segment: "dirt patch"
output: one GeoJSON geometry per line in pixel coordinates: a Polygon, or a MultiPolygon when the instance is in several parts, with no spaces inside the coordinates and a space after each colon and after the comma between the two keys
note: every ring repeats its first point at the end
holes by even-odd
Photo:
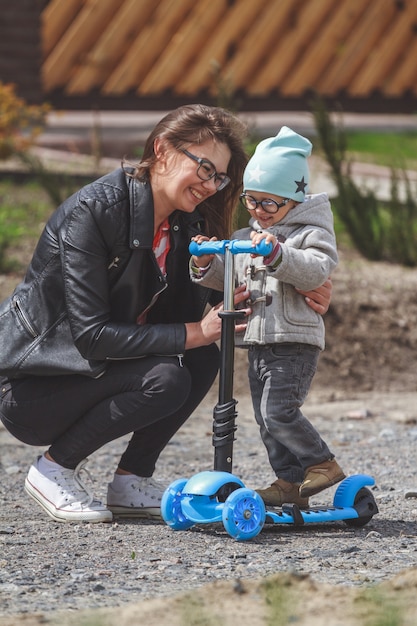
{"type": "Polygon", "coordinates": [[[241,623],[249,623],[253,626],[264,626],[268,624],[285,625],[295,623],[299,626],[322,626],[327,623],[333,626],[361,626],[365,624],[391,624],[397,626],[414,626],[417,607],[417,569],[411,569],[401,574],[371,590],[341,587],[317,583],[309,576],[298,576],[294,574],[282,574],[261,580],[238,582],[215,582],[188,593],[171,597],[157,598],[117,608],[80,611],[75,615],[69,611],[6,617],[0,619],[0,626],[39,626],[46,623],[59,623],[63,626],[73,626],[85,624],[128,626],[139,623],[154,626],[165,624],[172,626],[213,626],[220,623],[226,626],[234,626],[241,623]]]}
{"type": "Polygon", "coordinates": [[[332,385],[343,391],[399,391],[416,389],[417,333],[417,270],[393,264],[368,262],[354,252],[341,250],[340,263],[333,276],[334,292],[331,306],[326,318],[327,346],[321,357],[319,372],[315,381],[316,387],[332,385]]]}

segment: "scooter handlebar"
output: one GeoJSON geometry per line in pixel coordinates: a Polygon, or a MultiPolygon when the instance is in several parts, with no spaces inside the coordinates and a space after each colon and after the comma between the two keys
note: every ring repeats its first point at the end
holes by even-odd
{"type": "Polygon", "coordinates": [[[208,254],[225,254],[226,247],[230,250],[232,254],[249,253],[255,254],[266,257],[272,252],[273,247],[272,243],[268,243],[264,240],[254,246],[251,240],[223,240],[219,241],[205,241],[199,244],[193,240],[189,246],[189,251],[191,255],[198,256],[202,256],[208,254]]]}

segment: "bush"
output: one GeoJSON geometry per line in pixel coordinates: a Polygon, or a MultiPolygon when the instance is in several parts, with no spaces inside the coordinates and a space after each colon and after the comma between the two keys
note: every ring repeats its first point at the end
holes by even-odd
{"type": "Polygon", "coordinates": [[[6,159],[26,152],[34,143],[36,138],[42,131],[46,122],[46,117],[50,107],[46,104],[38,106],[32,105],[27,105],[25,101],[17,96],[15,92],[15,86],[11,84],[5,84],[0,82],[0,159],[6,159]]]}
{"type": "Polygon", "coordinates": [[[404,167],[400,169],[391,167],[391,198],[389,202],[381,202],[371,190],[361,189],[354,182],[351,175],[351,164],[347,158],[347,140],[342,125],[334,125],[321,99],[316,98],[312,106],[315,125],[320,145],[338,191],[338,195],[333,204],[338,217],[346,229],[355,247],[365,258],[378,261],[384,260],[410,266],[417,266],[417,248],[415,244],[417,225],[417,204],[404,167]],[[406,194],[405,202],[400,199],[399,185],[401,181],[405,184],[406,194]]]}
{"type": "Polygon", "coordinates": [[[48,104],[37,105],[29,105],[15,94],[15,85],[0,83],[0,160],[5,160],[14,157],[23,165],[26,170],[45,190],[54,204],[59,205],[64,199],[75,191],[74,181],[64,174],[57,176],[46,168],[40,159],[30,149],[34,145],[39,134],[43,132],[47,122],[47,115],[51,108],[48,104]]]}

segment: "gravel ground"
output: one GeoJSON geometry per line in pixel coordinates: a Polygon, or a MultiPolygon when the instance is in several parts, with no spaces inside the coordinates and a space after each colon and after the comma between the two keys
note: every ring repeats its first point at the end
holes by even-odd
{"type": "MultiPolygon", "coordinates": [[[[52,521],[25,493],[22,485],[29,466],[40,450],[20,444],[0,427],[0,621],[14,615],[24,621],[25,614],[46,611],[119,606],[149,598],[169,596],[216,581],[243,581],[281,572],[309,574],[318,582],[344,586],[362,586],[382,582],[417,563],[417,500],[409,495],[416,490],[417,393],[386,394],[374,392],[344,395],[313,388],[305,410],[330,445],[347,474],[362,473],[371,474],[377,483],[372,489],[380,511],[364,528],[351,529],[342,522],[303,527],[269,525],[252,541],[237,542],[228,535],[221,524],[199,525],[187,531],[176,532],[160,522],[121,520],[108,524],[63,524],[52,521]]],[[[212,468],[211,417],[217,394],[215,387],[204,403],[172,441],[161,457],[156,478],[167,482],[212,468]]],[[[250,409],[250,402],[243,384],[238,391],[238,430],[234,450],[234,472],[250,487],[266,486],[273,479],[250,409]]],[[[110,479],[126,440],[117,440],[91,456],[88,468],[94,479],[96,496],[105,497],[106,484],[110,479]]],[[[335,487],[312,498],[311,504],[331,504],[335,487]]]]}

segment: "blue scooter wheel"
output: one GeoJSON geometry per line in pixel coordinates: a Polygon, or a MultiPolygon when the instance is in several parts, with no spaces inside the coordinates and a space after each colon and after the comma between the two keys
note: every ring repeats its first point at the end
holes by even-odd
{"type": "Polygon", "coordinates": [[[264,502],[257,492],[247,488],[239,488],[229,495],[224,504],[222,511],[222,522],[228,534],[238,541],[243,541],[251,539],[260,533],[265,522],[266,512],[264,502]]]}
{"type": "Polygon", "coordinates": [[[357,511],[359,517],[344,520],[345,524],[350,527],[357,528],[363,527],[369,522],[378,511],[378,509],[372,492],[368,488],[364,487],[358,491],[355,497],[353,508],[357,511]]]}
{"type": "Polygon", "coordinates": [[[181,498],[183,487],[187,483],[187,479],[179,479],[170,484],[164,493],[161,502],[161,515],[166,524],[174,530],[186,530],[195,524],[191,521],[183,514],[181,504],[181,498]]]}

